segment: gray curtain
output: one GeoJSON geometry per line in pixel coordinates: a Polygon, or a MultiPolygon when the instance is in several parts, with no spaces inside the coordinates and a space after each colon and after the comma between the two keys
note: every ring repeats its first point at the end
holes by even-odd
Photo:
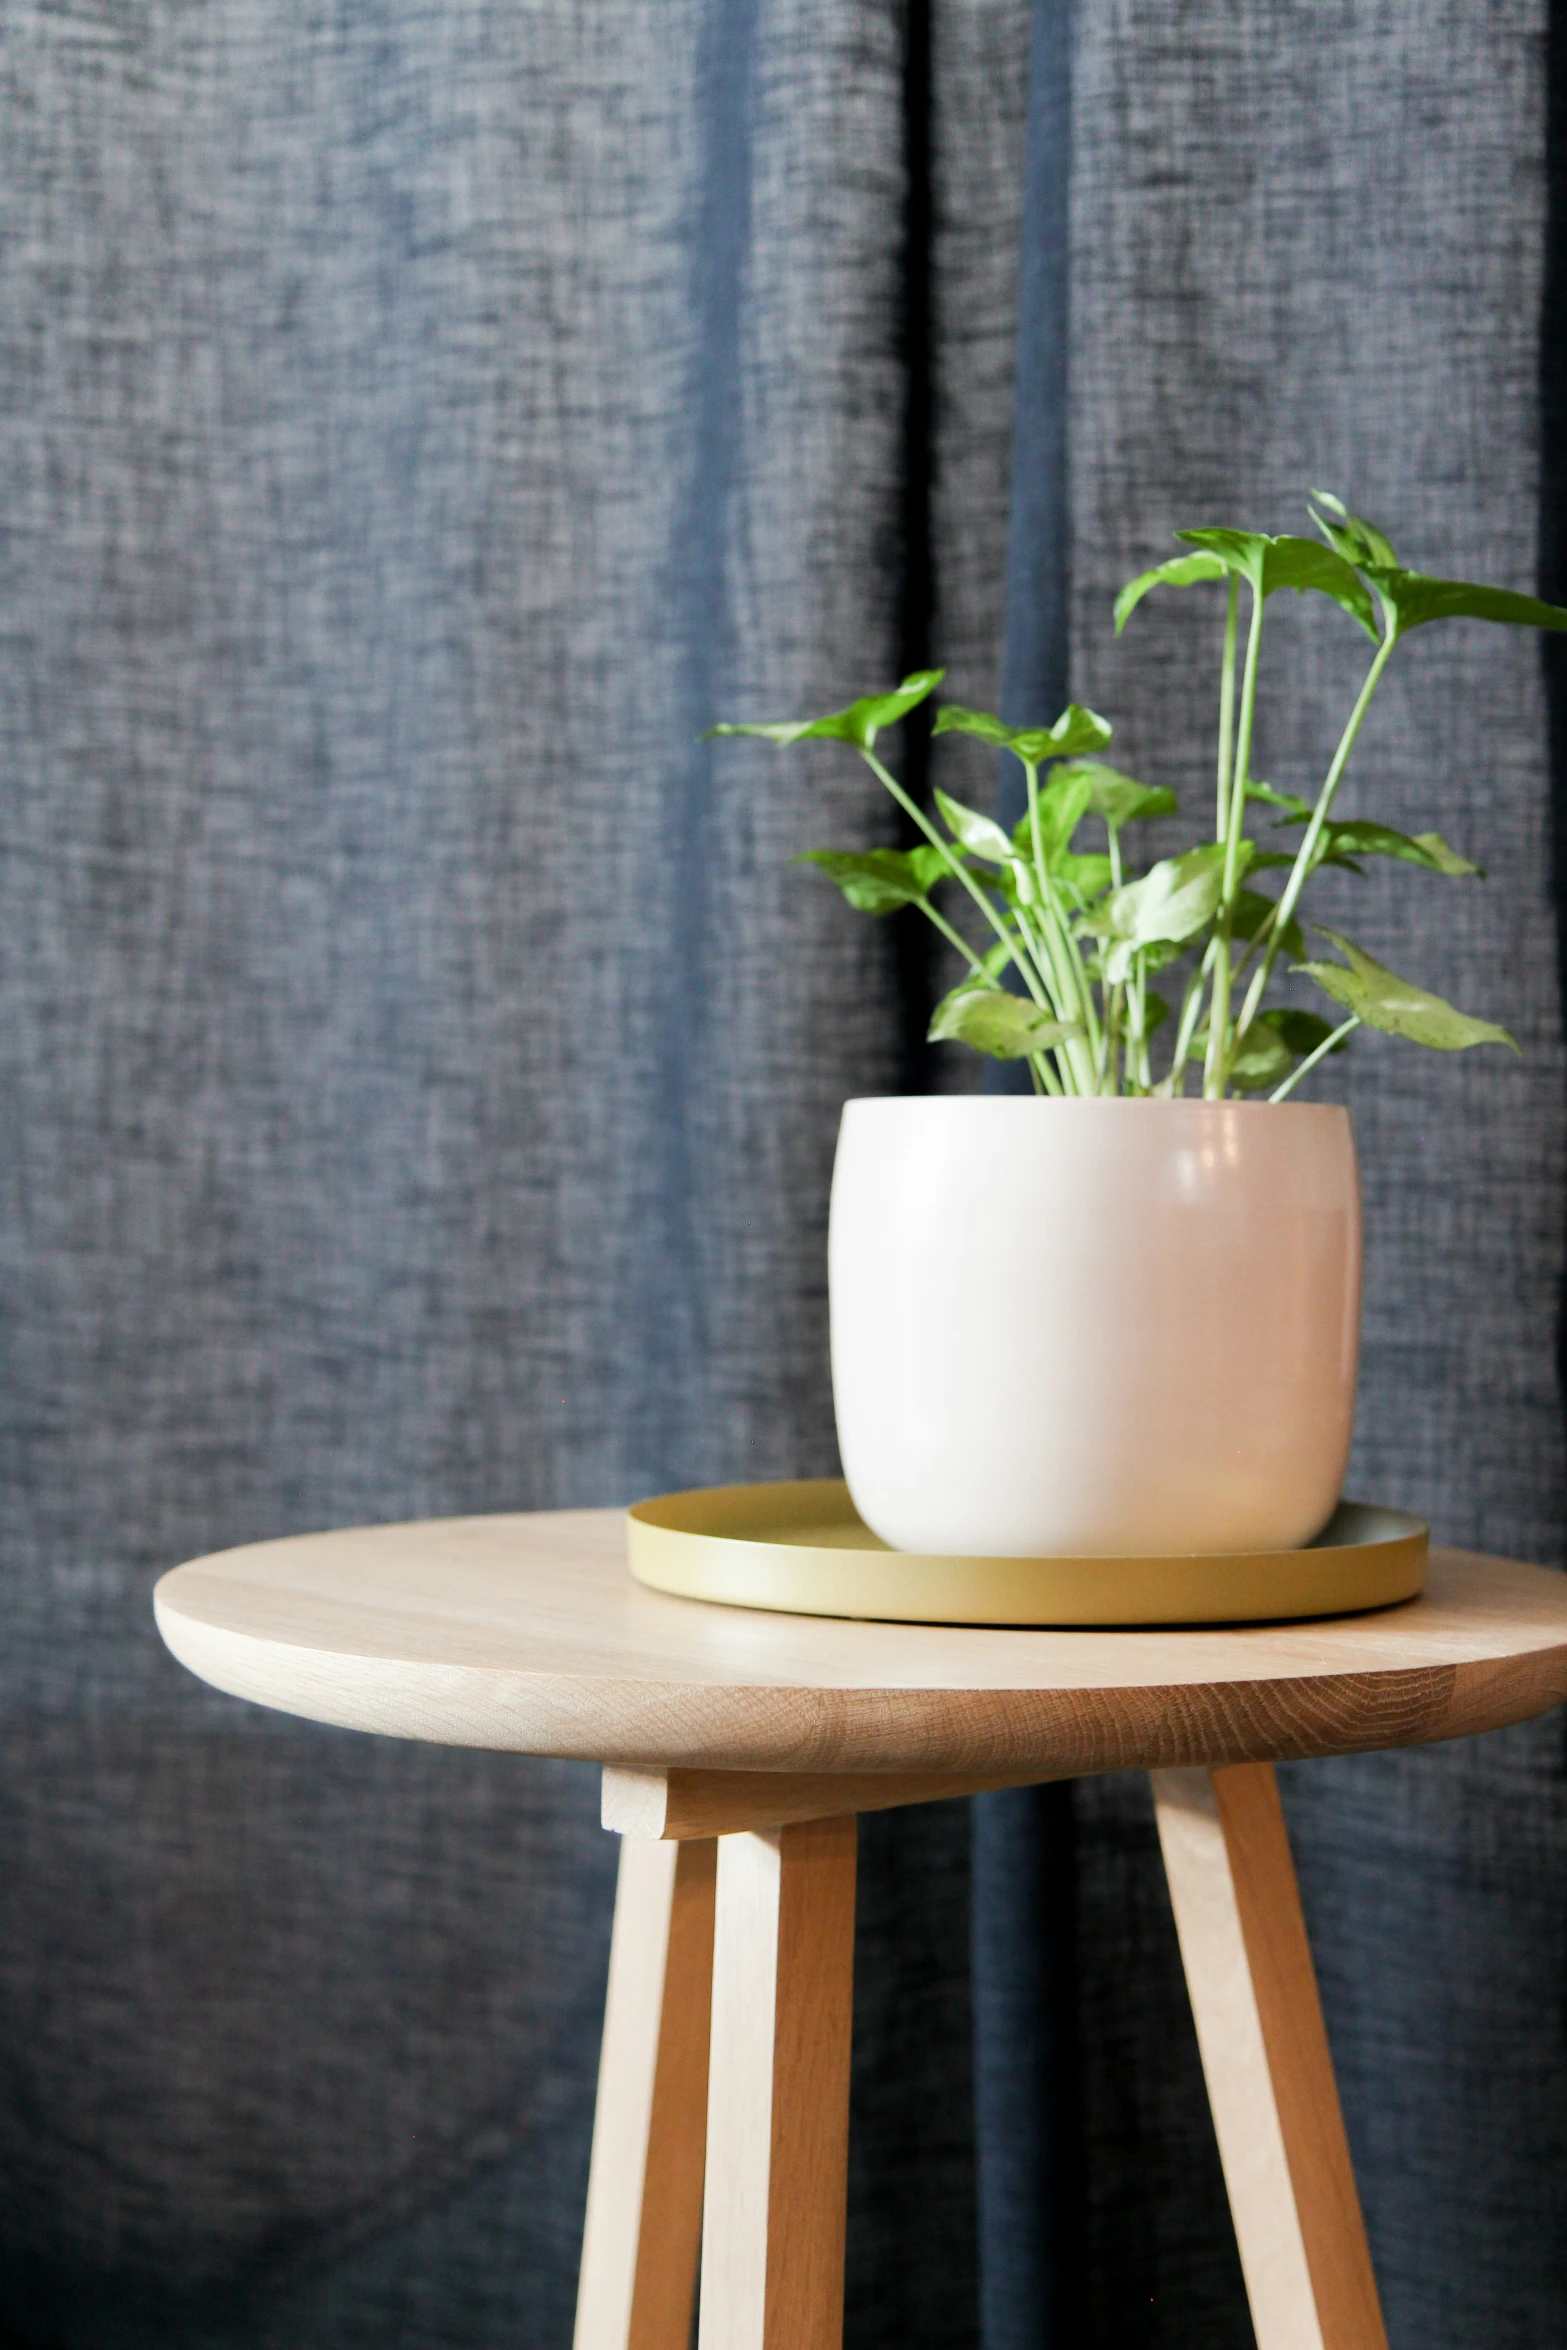
{"type": "MultiPolygon", "coordinates": [[[[557,2344],[569,2335],[613,1865],[591,1772],[375,1746],[210,1698],[160,1656],[147,1612],[153,1575],[184,1555],[292,1528],[490,1508],[612,1503],[674,1484],[831,1468],[820,1239],[838,1103],[900,1082],[923,1033],[907,949],[787,861],[806,846],[887,838],[885,818],[844,763],[697,746],[716,715],[825,706],[884,676],[939,619],[959,689],[992,699],[1001,632],[1027,22],[1013,9],[672,0],[614,6],[214,1],[212,6],[13,11],[0,31],[0,455],[5,569],[1,709],[5,1640],[0,1649],[0,2337],[31,2345],[557,2344]]],[[[865,2339],[970,2340],[975,2303],[964,1815],[867,1835],[856,2119],[855,2321],[865,2339]]]]}
{"type": "MultiPolygon", "coordinates": [[[[569,2332],[613,1858],[589,1772],[316,1732],[204,1694],[157,1651],[146,1599],[158,1569],[216,1545],[333,1522],[626,1499],[641,1488],[831,1468],[820,1242],[837,1104],[847,1093],[975,1081],[920,1041],[934,972],[901,927],[864,924],[789,856],[895,836],[849,762],[694,742],[711,717],[820,708],[935,652],[957,697],[1045,716],[1068,689],[1111,714],[1128,764],[1200,793],[1209,774],[1211,613],[1146,606],[1117,647],[1108,598],[1186,520],[1296,527],[1315,481],[1380,515],[1412,560],[1527,586],[1564,508],[1549,472],[1551,79],[1544,0],[1301,10],[1169,1],[782,0],[116,7],[97,1],[0,25],[0,970],[5,1641],[0,1646],[0,2341],[38,2350],[563,2344],[569,2332]]],[[[1131,2346],[1249,2339],[1143,1787],[1110,1780],[969,1818],[954,1805],[866,1827],[855,2079],[850,2341],[1131,2346]]],[[[1416,640],[1364,741],[1357,805],[1443,829],[1492,876],[1465,893],[1408,874],[1354,885],[1358,937],[1521,1035],[1528,1057],[1440,1061],[1369,1040],[1347,1069],[1366,1172],[1371,1276],[1357,1488],[1424,1509],[1447,1537],[1558,1562],[1564,1503],[1555,1342],[1565,1183],[1546,707],[1534,645],[1473,627],[1416,640]]],[[[1286,1793],[1394,2343],[1534,2345],[1567,2333],[1561,1733],[1552,1722],[1454,1749],[1295,1770],[1286,1793]]],[[[1354,640],[1306,610],[1281,615],[1263,739],[1280,782],[1307,775],[1354,668],[1354,640]]],[[[992,788],[983,766],[943,744],[967,796],[992,788]]]]}
{"type": "MultiPolygon", "coordinates": [[[[1042,210],[1066,177],[1070,270],[1054,316],[1069,350],[1064,479],[1070,526],[1067,650],[1072,692],[1115,716],[1128,765],[1198,795],[1211,791],[1215,623],[1179,599],[1141,611],[1118,646],[1107,624],[1114,587],[1160,552],[1170,525],[1222,518],[1299,529],[1307,485],[1334,487],[1392,528],[1408,561],[1529,587],[1561,536],[1561,498],[1540,419],[1562,414],[1560,297],[1545,265],[1562,202],[1559,43],[1539,6],[1294,10],[1119,2],[1081,11],[1070,59],[1070,156],[1042,175],[1042,210]]],[[[1499,1007],[1526,1050],[1452,1064],[1369,1039],[1325,1087],[1353,1105],[1365,1173],[1369,1282],[1354,1490],[1423,1510],[1448,1540],[1560,1564],[1565,1506],[1556,1330],[1562,1266],[1563,1080],[1545,696],[1536,644],[1474,626],[1412,643],[1356,753],[1353,807],[1414,829],[1434,824],[1486,863],[1489,885],[1466,896],[1425,894],[1396,874],[1339,885],[1334,913],[1379,955],[1475,1007],[1499,1007]]],[[[1567,1801],[1559,1721],[1448,1749],[1291,1769],[1285,1794],[1391,2337],[1396,2345],[1538,2345],[1567,2331],[1567,1801]]],[[[992,1799],[975,1842],[981,2105],[988,2343],[1243,2344],[1251,2339],[1143,1781],[1109,1778],[1060,1796],[992,1799]],[[1003,2055],[1014,2041],[1030,2053],[1027,2111],[1003,2055]]],[[[1344,632],[1303,609],[1278,616],[1259,738],[1260,770],[1297,786],[1322,769],[1361,665],[1344,632]]]]}

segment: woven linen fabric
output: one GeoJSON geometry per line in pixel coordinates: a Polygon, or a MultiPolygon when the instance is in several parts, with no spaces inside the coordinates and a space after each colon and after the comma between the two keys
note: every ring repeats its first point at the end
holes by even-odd
{"type": "MultiPolygon", "coordinates": [[[[921,1070],[923,968],[790,856],[895,835],[848,754],[696,742],[715,717],[806,713],[883,681],[939,627],[966,697],[993,700],[1000,645],[1028,21],[1012,7],[826,0],[562,0],[109,6],[14,7],[0,30],[0,993],[4,1640],[0,1647],[0,2340],[34,2350],[565,2343],[570,2329],[613,1869],[590,1770],[385,1745],[270,1718],[202,1691],[158,1651],[147,1601],[155,1572],[194,1552],[307,1527],[496,1508],[609,1503],[678,1483],[831,1469],[822,1233],[838,1103],[921,1070]],[[941,563],[910,539],[910,512],[940,516],[941,563]]],[[[864,1838],[850,2338],[955,2345],[975,2335],[965,1812],[877,1822],[864,1838]]]]}
{"type": "MultiPolygon", "coordinates": [[[[1211,795],[1221,595],[1156,595],[1114,640],[1113,590],[1198,522],[1302,530],[1309,487],[1329,487],[1386,525],[1405,560],[1433,571],[1533,588],[1539,547],[1539,346],[1545,213],[1545,15],[1533,4],[1286,8],[1111,0],[1079,13],[1072,76],[1069,458],[1071,691],[1112,716],[1125,763],[1201,808],[1211,795]]],[[[1368,1278],[1361,1403],[1350,1490],[1426,1513],[1438,1537],[1557,1564],[1563,1549],[1563,1436],[1554,1350],[1562,1268],[1563,1078],[1540,652],[1530,635],[1471,625],[1425,630],[1396,657],[1356,750],[1340,806],[1413,830],[1436,828],[1488,869],[1485,885],[1449,886],[1394,867],[1323,890],[1317,908],[1397,969],[1512,1028],[1525,1055],[1439,1056],[1364,1035],[1326,1087],[1353,1105],[1363,1170],[1368,1278]]],[[[1567,2045],[1560,1990],[1567,1947],[1567,1799],[1558,1719],[1449,1748],[1292,1768],[1285,1793],[1391,2341],[1400,2350],[1539,2344],[1567,2326],[1567,2045]]],[[[1073,2289],[1096,2345],[1246,2344],[1251,2338],[1143,1779],[1077,1789],[1075,1879],[1055,1896],[1073,1910],[1084,2231],[1073,2289]]],[[[1334,608],[1283,596],[1270,606],[1255,767],[1286,789],[1320,776],[1364,669],[1366,645],[1334,608]]]]}

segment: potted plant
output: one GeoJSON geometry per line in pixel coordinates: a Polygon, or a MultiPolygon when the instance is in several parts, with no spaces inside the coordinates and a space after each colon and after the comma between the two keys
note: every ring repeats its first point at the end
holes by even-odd
{"type": "Polygon", "coordinates": [[[938,790],[928,816],[877,754],[878,736],[933,696],[940,670],[812,721],[715,727],[784,745],[830,737],[856,750],[921,838],[912,848],[806,852],[856,909],[876,916],[912,906],[961,958],[962,976],[936,1008],[929,1034],[1028,1067],[1033,1095],[858,1100],[846,1104],[835,1166],[829,1246],[834,1399],[845,1475],[860,1515],[895,1548],[978,1555],[1236,1552],[1301,1546],[1321,1529],[1338,1499],[1352,1432],[1360,1314],[1359,1184],[1347,1112],[1291,1097],[1362,1026],[1445,1051],[1514,1040],[1392,972],[1338,931],[1303,928],[1302,897],[1317,872],[1387,856],[1450,882],[1480,870],[1434,831],[1410,836],[1338,807],[1351,753],[1384,668],[1412,629],[1451,617],[1564,629],[1567,612],[1531,597],[1404,569],[1384,534],[1325,493],[1313,494],[1318,540],[1215,527],[1177,532],[1186,551],[1134,578],[1115,600],[1117,633],[1151,589],[1212,583],[1225,592],[1213,831],[1190,848],[1132,871],[1126,827],[1176,810],[1174,794],[1107,764],[1108,722],[1074,703],[1052,725],[1014,729],[988,713],[944,706],[934,730],[972,735],[1021,763],[1027,810],[1012,832],[938,790]],[[1268,601],[1282,588],[1329,597],[1371,642],[1370,665],[1314,799],[1274,788],[1251,773],[1260,650],[1268,601]],[[1327,1015],[1268,1000],[1286,972],[1307,974],[1331,1007],[1327,1015]]]}

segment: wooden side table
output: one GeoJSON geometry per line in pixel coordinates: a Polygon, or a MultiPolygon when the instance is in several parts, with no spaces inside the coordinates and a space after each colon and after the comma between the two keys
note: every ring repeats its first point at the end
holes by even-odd
{"type": "Polygon", "coordinates": [[[201,1559],[163,1578],[155,1599],[164,1640],[195,1673],[233,1694],[337,1725],[445,1743],[594,1760],[604,1765],[604,1820],[623,1842],[577,2322],[577,2350],[686,2350],[701,2245],[701,2350],[836,2350],[841,2331],[857,1812],[1110,1769],[1147,1768],[1247,2288],[1260,2350],[1377,2350],[1385,2341],[1272,1763],[1471,1735],[1567,1701],[1567,1578],[1536,1568],[1436,1550],[1424,1598],[1369,1617],[1234,1630],[1071,1632],[956,1629],[765,1615],[666,1597],[630,1581],[618,1512],[472,1518],[296,1538],[201,1559]]]}

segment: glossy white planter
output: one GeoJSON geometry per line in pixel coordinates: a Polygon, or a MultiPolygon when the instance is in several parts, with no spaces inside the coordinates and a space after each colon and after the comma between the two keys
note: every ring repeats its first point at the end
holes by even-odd
{"type": "Polygon", "coordinates": [[[1332,1106],[1224,1102],[931,1097],[854,1100],[845,1106],[833,1182],[829,1252],[833,1384],[843,1470],[862,1518],[898,1549],[983,1556],[1238,1551],[1300,1546],[1320,1531],[1338,1499],[1353,1429],[1362,1259],[1358,1177],[1348,1112],[1332,1106]]]}

